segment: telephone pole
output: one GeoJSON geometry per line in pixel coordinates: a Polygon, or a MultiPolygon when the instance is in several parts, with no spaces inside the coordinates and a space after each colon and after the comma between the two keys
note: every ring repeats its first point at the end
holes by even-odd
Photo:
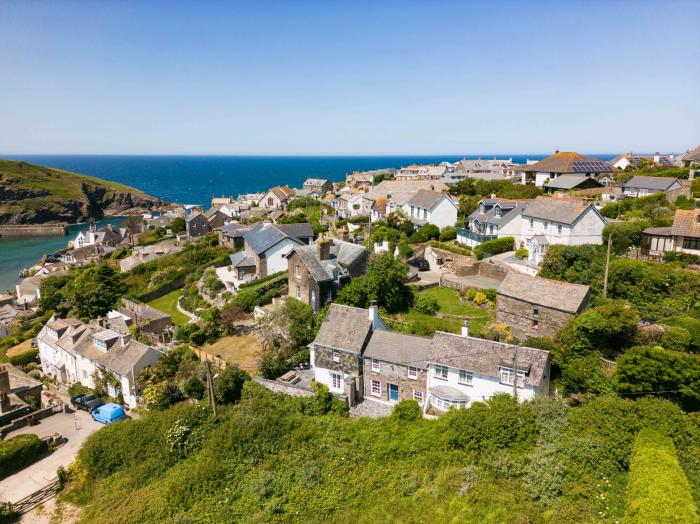
{"type": "Polygon", "coordinates": [[[207,378],[207,391],[209,399],[211,404],[212,410],[214,417],[216,417],[216,401],[214,393],[213,385],[213,381],[211,373],[210,362],[205,360],[205,366],[207,378]]]}
{"type": "Polygon", "coordinates": [[[604,298],[607,298],[608,277],[610,258],[611,253],[612,235],[612,231],[609,231],[607,247],[606,261],[605,265],[604,276],[604,283],[603,294],[604,298]]]}

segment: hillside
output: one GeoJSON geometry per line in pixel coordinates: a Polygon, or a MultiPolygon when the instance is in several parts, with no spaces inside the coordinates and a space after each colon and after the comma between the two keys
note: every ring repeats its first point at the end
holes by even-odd
{"type": "Polygon", "coordinates": [[[70,223],[83,222],[89,219],[99,219],[106,215],[114,215],[126,212],[152,208],[159,200],[136,189],[124,185],[66,171],[34,165],[18,161],[0,160],[0,224],[36,224],[52,222],[65,222],[70,223]]]}

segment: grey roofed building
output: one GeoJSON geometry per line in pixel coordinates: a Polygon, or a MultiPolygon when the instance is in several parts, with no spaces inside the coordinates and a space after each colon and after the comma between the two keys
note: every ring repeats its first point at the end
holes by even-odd
{"type": "Polygon", "coordinates": [[[329,258],[323,261],[319,257],[319,250],[316,245],[302,246],[294,250],[299,256],[313,279],[317,282],[322,282],[336,279],[338,273],[345,275],[349,274],[347,268],[359,260],[368,256],[369,252],[367,249],[359,245],[336,239],[330,239],[332,243],[330,247],[329,258]]]}
{"type": "Polygon", "coordinates": [[[542,350],[466,336],[440,332],[436,332],[431,341],[430,350],[426,360],[431,363],[469,370],[481,374],[493,377],[499,377],[499,367],[513,367],[514,359],[518,370],[527,372],[523,382],[535,387],[540,386],[544,379],[547,372],[549,357],[549,352],[542,350]]]}
{"type": "Polygon", "coordinates": [[[267,227],[254,228],[245,233],[244,236],[245,241],[251,250],[257,254],[263,253],[284,239],[289,236],[272,225],[267,225],[267,227]]]}
{"type": "Polygon", "coordinates": [[[275,224],[275,227],[287,235],[303,242],[304,243],[308,243],[308,239],[313,239],[314,235],[313,227],[308,223],[293,223],[289,224],[275,224]]]}
{"type": "Polygon", "coordinates": [[[638,176],[634,176],[627,182],[621,185],[623,190],[650,190],[660,192],[666,191],[670,189],[675,185],[680,185],[679,179],[668,177],[638,176]]]}
{"type": "Polygon", "coordinates": [[[429,355],[431,343],[431,338],[424,337],[386,330],[374,330],[368,343],[364,353],[365,357],[402,365],[415,367],[423,369],[427,368],[427,356],[429,355]]]}
{"type": "Polygon", "coordinates": [[[538,277],[529,276],[524,274],[509,272],[498,288],[498,294],[535,304],[537,304],[569,313],[577,313],[587,304],[590,293],[589,286],[564,282],[538,277]]]}
{"type": "Polygon", "coordinates": [[[430,210],[443,198],[444,194],[432,191],[423,190],[419,190],[407,201],[407,205],[430,210]]]}
{"type": "Polygon", "coordinates": [[[544,186],[545,188],[550,189],[569,190],[577,188],[585,188],[602,187],[602,184],[594,178],[583,175],[564,174],[554,179],[550,179],[544,186]]]}
{"type": "Polygon", "coordinates": [[[545,199],[537,199],[529,204],[522,212],[522,216],[526,218],[535,218],[565,224],[572,224],[590,207],[597,211],[591,204],[580,201],[564,200],[551,198],[545,199]]]}
{"type": "Polygon", "coordinates": [[[238,252],[231,254],[229,258],[233,267],[246,267],[255,266],[255,262],[253,258],[242,251],[238,251],[238,252]]]}
{"type": "Polygon", "coordinates": [[[369,317],[367,310],[333,303],[330,307],[314,341],[315,345],[346,351],[357,354],[361,353],[372,330],[372,322],[369,317]]]}
{"type": "Polygon", "coordinates": [[[698,146],[693,149],[689,150],[682,158],[681,160],[684,165],[688,165],[700,163],[700,146],[698,146]]]}
{"type": "Polygon", "coordinates": [[[242,235],[250,229],[244,224],[234,222],[230,222],[216,229],[221,232],[226,236],[231,237],[244,236],[242,235]]]}

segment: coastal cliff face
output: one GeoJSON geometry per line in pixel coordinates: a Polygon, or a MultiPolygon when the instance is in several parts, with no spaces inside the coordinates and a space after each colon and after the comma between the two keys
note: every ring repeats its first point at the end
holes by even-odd
{"type": "Polygon", "coordinates": [[[162,204],[159,200],[136,189],[120,184],[65,171],[14,161],[0,160],[0,224],[38,224],[58,222],[74,223],[100,219],[107,215],[129,214],[141,212],[157,207],[162,204]]]}

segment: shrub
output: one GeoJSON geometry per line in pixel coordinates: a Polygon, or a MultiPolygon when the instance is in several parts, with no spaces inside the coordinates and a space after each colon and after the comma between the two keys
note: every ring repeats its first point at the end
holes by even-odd
{"type": "Polygon", "coordinates": [[[430,242],[431,246],[451,252],[457,254],[465,256],[469,256],[472,254],[472,250],[468,247],[464,246],[464,247],[453,244],[442,242],[436,241],[434,240],[430,242]]]}
{"type": "Polygon", "coordinates": [[[447,241],[454,240],[456,237],[456,227],[452,226],[448,226],[448,227],[443,228],[441,232],[440,231],[439,240],[442,241],[447,241]]]}
{"type": "Polygon", "coordinates": [[[20,366],[24,366],[34,362],[37,362],[38,358],[39,352],[38,348],[32,348],[30,347],[20,352],[16,352],[8,355],[10,363],[14,365],[20,366]]]}
{"type": "Polygon", "coordinates": [[[627,506],[625,522],[631,523],[650,524],[660,522],[693,523],[699,522],[689,482],[679,464],[674,444],[670,438],[653,429],[648,428],[640,431],[635,439],[627,491],[627,506]]]}
{"type": "Polygon", "coordinates": [[[418,312],[428,315],[433,315],[438,311],[439,307],[437,300],[432,296],[421,293],[419,293],[416,297],[413,309],[418,312]]]}
{"type": "Polygon", "coordinates": [[[514,249],[514,237],[504,237],[502,238],[498,238],[486,241],[474,248],[474,254],[479,261],[485,257],[491,256],[510,251],[514,249]]]}
{"type": "Polygon", "coordinates": [[[410,236],[409,242],[414,243],[421,243],[426,242],[430,240],[437,240],[440,235],[440,230],[436,225],[432,224],[425,224],[419,229],[414,233],[410,236]]]}
{"type": "Polygon", "coordinates": [[[90,389],[79,382],[77,382],[69,386],[68,391],[71,398],[74,397],[85,394],[90,392],[90,389]]]}
{"type": "Polygon", "coordinates": [[[17,472],[30,464],[39,458],[39,456],[48,451],[48,446],[47,442],[42,440],[35,434],[25,434],[16,436],[4,441],[0,442],[0,478],[4,478],[17,472]]]}
{"type": "Polygon", "coordinates": [[[677,326],[671,326],[665,331],[661,337],[660,342],[664,348],[675,351],[688,351],[693,341],[690,332],[685,328],[677,326]]]}
{"type": "Polygon", "coordinates": [[[529,253],[527,249],[523,247],[520,248],[515,251],[515,256],[519,259],[524,259],[528,257],[529,253]]]}
{"type": "Polygon", "coordinates": [[[405,242],[399,242],[398,247],[398,254],[400,258],[407,258],[411,256],[414,252],[413,248],[405,242]]]}
{"type": "Polygon", "coordinates": [[[390,416],[394,419],[401,421],[412,421],[419,420],[422,416],[421,408],[416,400],[402,400],[395,405],[390,416]]]}

